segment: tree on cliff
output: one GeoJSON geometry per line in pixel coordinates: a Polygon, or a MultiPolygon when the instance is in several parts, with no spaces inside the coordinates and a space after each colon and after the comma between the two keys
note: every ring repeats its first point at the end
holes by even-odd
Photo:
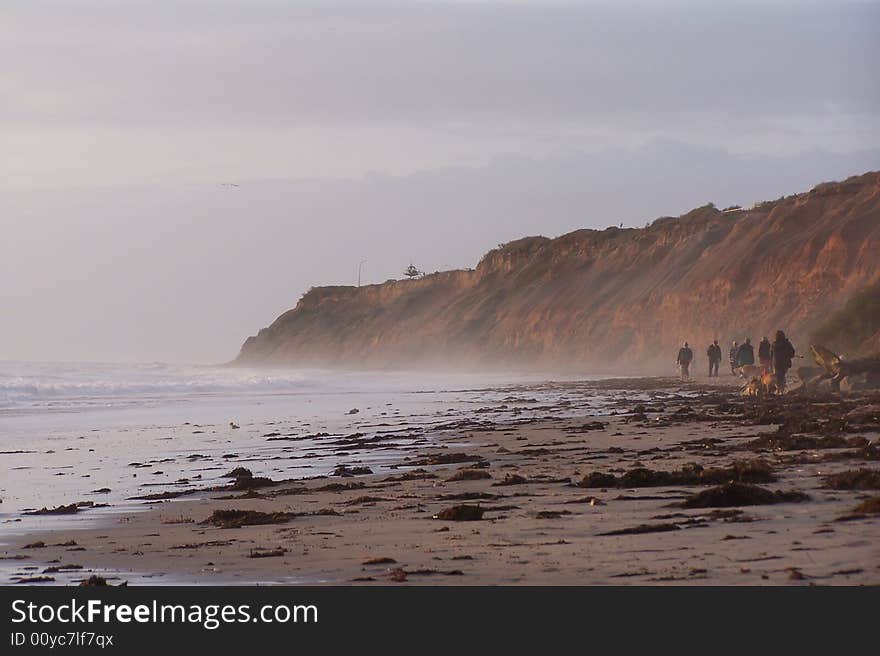
{"type": "Polygon", "coordinates": [[[422,275],[422,272],[415,267],[411,262],[410,264],[404,271],[404,275],[410,279],[414,279],[422,275]]]}

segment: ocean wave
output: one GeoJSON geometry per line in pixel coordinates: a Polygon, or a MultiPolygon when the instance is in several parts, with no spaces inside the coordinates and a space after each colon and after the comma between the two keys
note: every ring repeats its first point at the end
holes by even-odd
{"type": "Polygon", "coordinates": [[[321,384],[320,377],[302,372],[271,372],[209,367],[179,367],[157,363],[142,365],[89,365],[9,364],[0,365],[0,407],[13,407],[25,405],[57,404],[65,400],[73,402],[128,400],[140,398],[175,397],[210,394],[249,394],[286,393],[317,389],[321,384]]]}

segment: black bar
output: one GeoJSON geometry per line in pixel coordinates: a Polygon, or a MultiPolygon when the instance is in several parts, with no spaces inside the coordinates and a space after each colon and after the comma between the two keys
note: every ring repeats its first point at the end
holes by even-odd
{"type": "Polygon", "coordinates": [[[470,588],[392,587],[370,588],[286,587],[187,587],[47,588],[7,586],[0,589],[4,632],[0,638],[0,654],[63,652],[71,648],[56,641],[74,642],[73,649],[121,653],[181,653],[186,646],[197,646],[199,653],[292,653],[310,649],[388,653],[452,650],[472,653],[475,646],[519,652],[527,646],[543,651],[590,652],[602,645],[615,645],[629,653],[645,650],[662,653],[668,650],[708,653],[736,648],[764,654],[772,646],[784,651],[855,648],[873,645],[879,588],[470,588]],[[45,620],[61,608],[65,620],[72,604],[87,605],[91,599],[100,601],[95,621],[59,622],[14,621],[42,606],[45,620]],[[219,606],[248,606],[249,615],[259,614],[269,604],[268,621],[221,621],[219,606]],[[189,621],[168,621],[161,623],[145,613],[162,605],[183,605],[189,621]],[[117,606],[143,606],[142,621],[120,622],[117,606]],[[111,636],[112,644],[100,646],[98,636],[111,636]],[[289,612],[298,619],[280,622],[289,612]]]}

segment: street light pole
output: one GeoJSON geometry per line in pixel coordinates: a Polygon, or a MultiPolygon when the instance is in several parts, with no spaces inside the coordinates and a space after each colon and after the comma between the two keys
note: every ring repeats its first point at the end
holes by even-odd
{"type": "Polygon", "coordinates": [[[362,259],[359,264],[358,269],[358,281],[357,286],[360,287],[361,285],[361,273],[363,264],[367,262],[367,260],[366,259],[362,259]]]}

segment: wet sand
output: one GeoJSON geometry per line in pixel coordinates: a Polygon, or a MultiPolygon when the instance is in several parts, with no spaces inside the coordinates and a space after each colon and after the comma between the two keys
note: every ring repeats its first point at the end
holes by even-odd
{"type": "Polygon", "coordinates": [[[578,584],[851,585],[880,583],[880,393],[846,397],[793,392],[783,399],[742,399],[731,386],[681,385],[670,379],[636,379],[565,385],[556,411],[570,407],[573,399],[603,393],[609,399],[601,414],[562,417],[550,407],[544,415],[509,419],[510,404],[487,405],[481,419],[471,418],[398,452],[398,459],[378,474],[360,473],[356,459],[332,476],[276,483],[244,473],[203,482],[229,489],[154,503],[149,511],[109,516],[90,528],[62,528],[13,538],[4,555],[10,583],[44,576],[48,583],[75,583],[97,572],[113,584],[122,582],[240,584],[254,583],[487,585],[491,584],[578,584]],[[504,412],[504,421],[492,422],[493,413],[504,412]],[[230,527],[255,520],[272,523],[230,527]],[[443,518],[473,517],[472,522],[443,518]]]}

